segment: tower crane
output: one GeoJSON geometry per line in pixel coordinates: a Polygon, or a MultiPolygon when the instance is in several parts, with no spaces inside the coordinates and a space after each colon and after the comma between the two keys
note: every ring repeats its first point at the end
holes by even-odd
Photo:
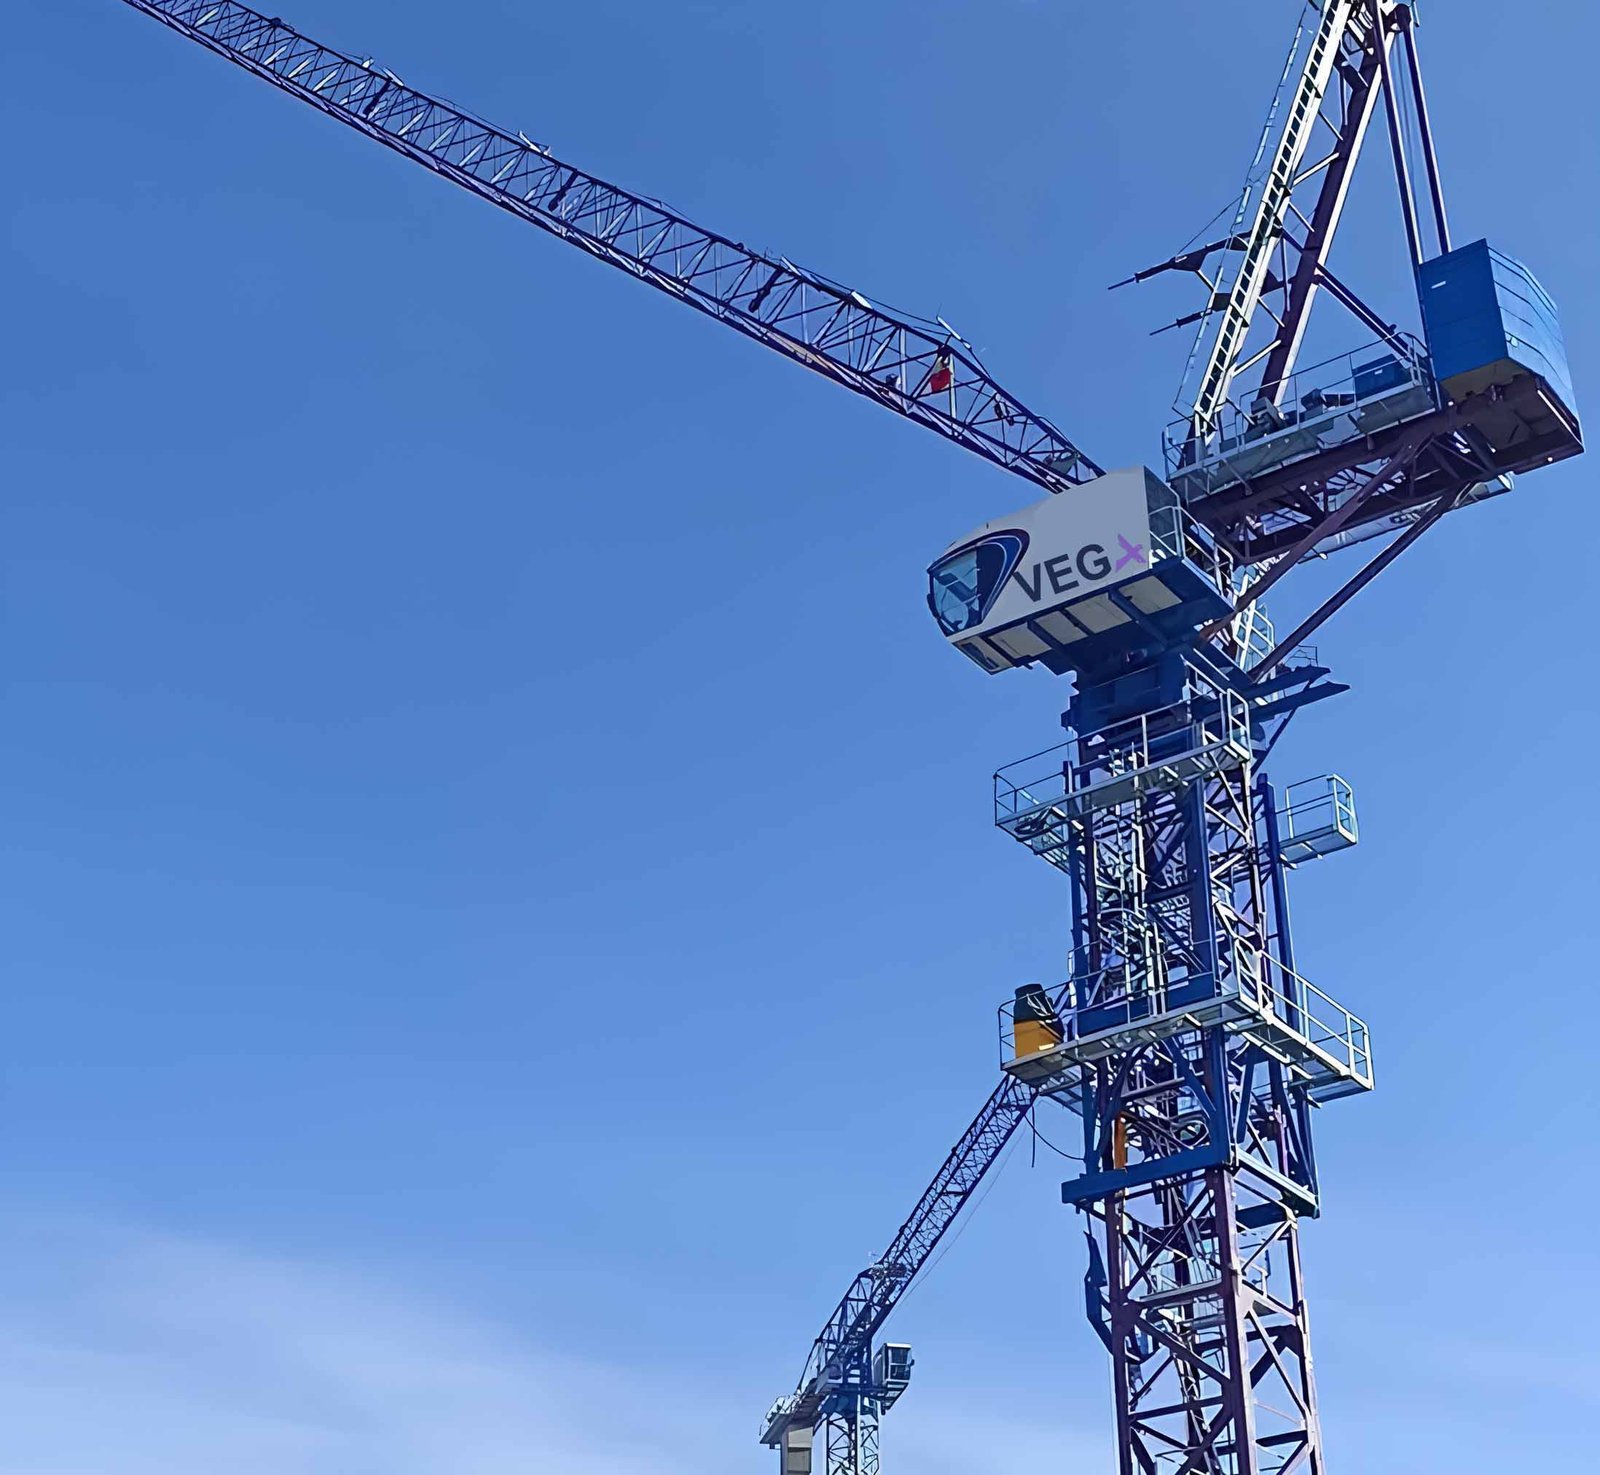
{"type": "Polygon", "coordinates": [[[1133,275],[1195,274],[1203,300],[1172,326],[1196,331],[1158,473],[1143,466],[1109,471],[997,382],[949,325],[886,310],[855,290],[697,225],[660,203],[587,174],[534,142],[412,88],[386,67],[333,49],[233,0],[122,0],[263,80],[513,214],[1009,471],[1047,495],[956,540],[928,568],[928,606],[948,643],[989,675],[1032,665],[1073,680],[1063,743],[995,774],[995,824],[1066,878],[1073,932],[1064,980],[1023,985],[1000,1008],[1000,1081],[886,1251],[857,1277],[813,1344],[795,1392],[774,1404],[761,1429],[788,1475],[810,1475],[818,1431],[827,1475],[877,1475],[879,1419],[907,1386],[910,1349],[876,1340],[888,1316],[1030,1111],[1055,1105],[1079,1120],[1084,1170],[1061,1190],[1089,1228],[1088,1313],[1112,1361],[1118,1475],[1320,1475],[1325,1466],[1300,1259],[1299,1226],[1322,1209],[1311,1122],[1318,1106],[1372,1089],[1373,1051],[1365,1022],[1301,974],[1290,929],[1287,872],[1357,843],[1354,792],[1333,773],[1277,789],[1263,764],[1295,714],[1344,690],[1304,641],[1445,515],[1512,489],[1512,479],[1583,450],[1555,305],[1526,266],[1483,241],[1453,245],[1410,5],[1393,0],[1304,0],[1259,147],[1223,234],[1133,275]],[[1352,176],[1381,104],[1418,308],[1415,332],[1389,322],[1328,264],[1352,176]],[[1371,541],[1379,548],[1286,635],[1275,634],[1261,597],[1303,561],[1371,541]],[[1300,362],[1314,305],[1340,306],[1347,351],[1308,368],[1300,362]]]}
{"type": "Polygon", "coordinates": [[[857,1276],[813,1343],[795,1393],[776,1401],[765,1420],[761,1442],[781,1451],[783,1475],[809,1475],[817,1432],[821,1432],[826,1470],[871,1473],[878,1469],[878,1434],[881,1415],[893,1406],[909,1382],[912,1365],[909,1346],[889,1342],[874,1349],[873,1338],[915,1279],[1034,1106],[1034,1089],[1014,1077],[1004,1077],[956,1144],[883,1255],[857,1276]]]}

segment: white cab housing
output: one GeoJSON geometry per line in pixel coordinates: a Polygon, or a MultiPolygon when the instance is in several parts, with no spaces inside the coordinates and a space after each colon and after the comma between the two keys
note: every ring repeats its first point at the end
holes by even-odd
{"type": "Polygon", "coordinates": [[[1146,467],[1118,470],[985,524],[947,549],[929,569],[929,606],[949,642],[988,672],[996,672],[1042,659],[1059,668],[1072,665],[1073,648],[1136,623],[1136,613],[1158,618],[1217,588],[1214,550],[1194,535],[1173,491],[1146,467]]]}

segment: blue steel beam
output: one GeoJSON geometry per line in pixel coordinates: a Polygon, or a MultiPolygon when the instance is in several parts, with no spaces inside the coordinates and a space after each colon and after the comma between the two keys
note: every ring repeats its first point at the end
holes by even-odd
{"type": "Polygon", "coordinates": [[[509,132],[404,84],[389,70],[312,41],[281,21],[229,0],[123,0],[129,5],[280,89],[479,196],[890,410],[1055,493],[1096,478],[1102,469],[1052,423],[1031,411],[992,378],[969,347],[944,324],[895,314],[827,278],[695,224],[658,201],[622,189],[566,163],[518,132],[509,132]]]}

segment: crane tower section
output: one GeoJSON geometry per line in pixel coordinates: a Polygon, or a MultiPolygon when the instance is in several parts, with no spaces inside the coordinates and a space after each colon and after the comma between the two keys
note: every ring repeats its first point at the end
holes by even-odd
{"type": "Polygon", "coordinates": [[[1066,979],[1022,989],[1002,1010],[1003,1069],[1081,1118],[1084,1171],[1061,1190],[1092,1226],[1089,1310],[1112,1358],[1122,1475],[1195,1469],[1249,1475],[1323,1467],[1299,1249],[1299,1223],[1321,1207],[1310,1125],[1314,1106],[1372,1088],[1372,1048],[1363,1021],[1295,970],[1284,868],[1356,842],[1353,796],[1335,776],[1314,781],[1281,800],[1262,769],[1262,758],[1294,711],[1345,689],[1303,654],[1261,684],[1253,671],[1271,641],[1258,610],[1234,617],[1234,568],[1215,542],[1188,524],[1172,491],[1147,469],[1138,467],[987,525],[949,550],[930,569],[930,603],[947,639],[988,671],[1036,663],[1076,679],[1065,744],[1003,768],[994,780],[997,825],[1067,878],[1074,929],[1066,979]]]}

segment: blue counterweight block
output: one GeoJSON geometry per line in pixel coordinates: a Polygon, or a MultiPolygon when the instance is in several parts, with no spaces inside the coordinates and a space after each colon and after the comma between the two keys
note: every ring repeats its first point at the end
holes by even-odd
{"type": "Polygon", "coordinates": [[[1527,267],[1481,240],[1424,263],[1418,271],[1419,292],[1434,375],[1447,398],[1463,408],[1488,441],[1498,471],[1524,471],[1580,452],[1582,443],[1567,357],[1555,304],[1527,267]]]}

